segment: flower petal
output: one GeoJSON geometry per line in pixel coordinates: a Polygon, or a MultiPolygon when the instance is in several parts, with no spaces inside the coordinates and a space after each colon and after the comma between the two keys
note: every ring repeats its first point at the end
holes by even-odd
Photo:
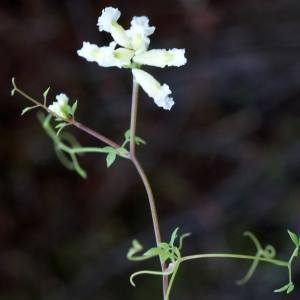
{"type": "Polygon", "coordinates": [[[59,116],[63,118],[68,118],[68,104],[69,98],[63,93],[60,94],[56,96],[57,102],[53,102],[53,104],[49,105],[48,109],[55,113],[59,116]]]}
{"type": "Polygon", "coordinates": [[[144,64],[164,68],[162,67],[169,66],[176,66],[178,67],[184,65],[187,61],[185,57],[184,58],[185,49],[178,49],[174,48],[174,49],[168,51],[164,49],[154,49],[140,54],[135,56],[133,59],[133,61],[140,64],[144,64]]]}
{"type": "Polygon", "coordinates": [[[131,27],[130,29],[126,31],[126,33],[131,39],[131,45],[132,49],[136,50],[140,48],[144,42],[145,43],[149,46],[150,40],[148,37],[150,35],[154,32],[155,28],[156,27],[150,27],[149,24],[149,20],[147,17],[143,16],[141,17],[133,17],[132,21],[131,22],[131,27]]]}
{"type": "Polygon", "coordinates": [[[155,103],[160,107],[162,107],[165,109],[170,110],[174,103],[173,99],[167,96],[172,93],[171,92],[168,85],[164,84],[162,87],[160,84],[153,76],[146,72],[139,69],[132,69],[132,72],[136,81],[137,81],[148,95],[149,97],[153,98],[155,103]]]}
{"type": "Polygon", "coordinates": [[[62,106],[63,106],[67,104],[69,100],[69,99],[66,94],[62,93],[56,96],[57,101],[61,107],[62,106]]]}
{"type": "Polygon", "coordinates": [[[99,66],[106,67],[116,66],[120,68],[125,64],[128,64],[128,60],[124,62],[114,55],[116,44],[116,42],[111,42],[109,46],[102,47],[98,47],[98,46],[94,44],[90,44],[89,42],[83,42],[83,48],[77,51],[78,55],[82,57],[91,62],[97,62],[99,66]]]}
{"type": "Polygon", "coordinates": [[[111,26],[111,30],[110,32],[112,36],[116,43],[123,47],[130,48],[131,42],[131,40],[127,35],[123,27],[117,23],[113,26],[111,26]]]}
{"type": "Polygon", "coordinates": [[[132,50],[131,50],[124,48],[119,48],[113,52],[113,56],[119,61],[121,65],[130,65],[131,63],[131,59],[134,55],[136,53],[132,50]]]}
{"type": "Polygon", "coordinates": [[[111,30],[112,25],[118,20],[121,14],[119,10],[115,8],[111,7],[108,7],[102,10],[102,15],[99,17],[97,25],[99,26],[99,30],[102,31],[110,32],[111,30]]]}

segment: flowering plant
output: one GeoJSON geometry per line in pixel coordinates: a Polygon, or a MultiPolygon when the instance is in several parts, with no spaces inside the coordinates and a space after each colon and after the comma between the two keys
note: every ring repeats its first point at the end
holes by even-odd
{"type": "Polygon", "coordinates": [[[117,22],[120,16],[120,11],[115,8],[109,7],[104,9],[98,21],[99,30],[109,32],[114,40],[107,46],[99,47],[88,42],[83,42],[83,47],[77,51],[78,55],[91,62],[97,62],[99,66],[108,67],[130,68],[133,76],[133,84],[130,129],[125,132],[125,140],[121,145],[87,127],[75,120],[75,114],[77,107],[77,101],[70,107],[69,98],[63,93],[55,97],[57,101],[50,105],[46,106],[46,99],[49,89],[44,92],[44,102],[40,103],[26,94],[17,87],[13,78],[13,85],[12,96],[16,91],[37,105],[25,108],[22,114],[34,108],[41,107],[49,113],[46,118],[41,112],[38,117],[48,135],[52,138],[59,158],[66,167],[76,170],[82,177],[86,178],[86,173],[80,166],[76,155],[85,152],[97,152],[108,154],[106,159],[108,168],[118,156],[131,160],[139,174],[147,192],[157,246],[150,249],[140,256],[135,255],[142,250],[142,246],[134,239],[132,248],[128,251],[127,258],[131,260],[143,260],[158,256],[161,264],[161,271],[151,271],[145,270],[134,273],[129,280],[134,286],[133,277],[140,274],[162,275],[163,279],[163,296],[165,300],[169,299],[170,292],[179,266],[183,261],[207,257],[222,257],[254,260],[252,265],[245,277],[236,283],[242,284],[249,280],[257,266],[259,261],[264,261],[278,265],[287,267],[289,272],[289,283],[274,292],[292,291],[294,287],[291,274],[291,262],[297,256],[300,245],[300,238],[290,231],[288,233],[296,247],[288,262],[274,259],[275,255],[275,250],[272,246],[268,245],[263,249],[254,235],[248,231],[244,234],[250,237],[257,249],[257,254],[253,256],[234,254],[200,254],[181,257],[182,239],[190,234],[181,235],[178,248],[174,245],[178,228],[173,232],[169,243],[162,242],[160,234],[160,228],[152,189],[145,173],[135,154],[135,145],[145,144],[144,140],[136,136],[136,125],[139,85],[152,98],[157,106],[169,111],[174,104],[173,98],[169,97],[171,90],[167,84],[161,85],[152,75],[140,69],[142,65],[147,65],[159,67],[174,66],[180,67],[186,63],[185,49],[158,49],[148,50],[150,42],[149,36],[154,32],[155,27],[150,27],[148,18],[144,16],[140,17],[133,17],[130,29],[126,30],[117,22]],[[73,125],[98,139],[106,144],[104,148],[81,147],[77,140],[69,135],[62,138],[60,132],[66,125],[73,125]],[[52,127],[50,122],[53,115],[60,123],[56,125],[57,133],[52,127]],[[69,153],[71,160],[64,154],[69,153]]]}
{"type": "Polygon", "coordinates": [[[174,49],[170,50],[162,49],[156,49],[147,51],[150,43],[149,36],[154,32],[155,27],[149,27],[149,20],[146,16],[138,17],[133,17],[130,29],[125,31],[123,27],[117,22],[121,14],[119,10],[115,8],[109,7],[104,9],[98,20],[99,31],[105,31],[111,34],[114,40],[109,46],[99,47],[88,42],[83,42],[83,48],[77,51],[78,55],[91,62],[97,62],[99,66],[106,67],[110,67],[115,66],[120,68],[123,67],[131,68],[134,78],[159,107],[170,110],[174,103],[173,99],[168,96],[171,92],[168,85],[164,84],[161,86],[159,82],[151,75],[144,71],[140,70],[141,65],[147,65],[159,67],[172,66],[181,66],[186,64],[185,49],[174,49]],[[117,49],[114,48],[118,45],[122,46],[117,49]]]}

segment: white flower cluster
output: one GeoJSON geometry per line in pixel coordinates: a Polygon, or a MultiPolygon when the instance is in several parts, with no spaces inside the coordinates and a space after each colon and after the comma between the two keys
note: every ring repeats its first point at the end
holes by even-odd
{"type": "Polygon", "coordinates": [[[97,62],[99,66],[106,67],[116,66],[117,67],[131,67],[135,79],[158,106],[168,110],[173,106],[174,102],[172,98],[168,96],[171,92],[167,84],[162,85],[152,76],[148,73],[139,69],[142,64],[159,67],[172,66],[181,66],[186,63],[186,59],[184,55],[185,49],[171,49],[173,50],[158,49],[147,51],[150,41],[149,36],[154,32],[155,27],[149,27],[149,20],[146,16],[132,18],[130,30],[125,30],[117,21],[121,14],[119,10],[115,8],[109,7],[103,10],[101,15],[98,20],[99,31],[105,31],[111,34],[114,40],[109,46],[103,47],[99,47],[88,42],[83,42],[83,48],[77,51],[78,55],[91,62],[97,62]],[[117,44],[122,47],[115,49],[117,44]]]}
{"type": "Polygon", "coordinates": [[[68,118],[68,103],[69,99],[66,95],[66,94],[61,93],[61,94],[56,96],[57,102],[53,102],[53,104],[49,105],[48,109],[55,113],[59,116],[63,118],[68,118]]]}

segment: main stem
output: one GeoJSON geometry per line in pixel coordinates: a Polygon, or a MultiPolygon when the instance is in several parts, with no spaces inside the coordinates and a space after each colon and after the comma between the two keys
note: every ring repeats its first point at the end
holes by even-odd
{"type": "MultiPolygon", "coordinates": [[[[153,193],[150,184],[146,175],[141,165],[136,157],[135,152],[135,144],[136,128],[136,124],[138,104],[138,97],[139,85],[133,77],[132,105],[131,108],[130,139],[130,158],[135,166],[143,182],[148,196],[153,224],[156,241],[157,244],[161,243],[161,237],[158,218],[154,198],[153,193]]],[[[163,278],[163,290],[164,300],[169,300],[165,298],[168,288],[168,277],[166,274],[163,278]]],[[[162,271],[165,271],[167,267],[165,263],[161,262],[162,271]]]]}

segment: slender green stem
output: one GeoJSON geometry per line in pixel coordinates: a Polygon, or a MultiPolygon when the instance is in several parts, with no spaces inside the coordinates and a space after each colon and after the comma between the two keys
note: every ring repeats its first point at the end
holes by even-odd
{"type": "MultiPolygon", "coordinates": [[[[148,196],[150,207],[151,214],[153,223],[155,236],[157,245],[161,242],[161,237],[158,218],[153,193],[150,184],[146,175],[144,171],[135,154],[135,146],[136,126],[138,103],[138,97],[139,85],[133,77],[132,105],[131,110],[130,136],[130,157],[138,172],[143,182],[148,196]]],[[[166,296],[168,288],[168,277],[166,274],[163,278],[163,291],[164,299],[167,300],[166,296]]],[[[166,271],[166,263],[161,262],[162,271],[166,271]]]]}
{"type": "Polygon", "coordinates": [[[254,256],[245,255],[233,254],[226,254],[218,253],[216,254],[205,254],[186,256],[182,258],[181,257],[181,262],[188,260],[194,259],[205,258],[209,258],[213,257],[218,258],[232,258],[243,259],[256,260],[263,261],[275,264],[280,266],[284,266],[289,267],[290,263],[288,262],[277,260],[269,258],[260,257],[254,256]]]}
{"type": "Polygon", "coordinates": [[[298,251],[299,247],[297,246],[292,255],[289,261],[289,267],[288,265],[289,273],[289,282],[292,282],[292,274],[291,265],[292,261],[296,255],[298,251]]]}
{"type": "Polygon", "coordinates": [[[172,259],[172,263],[175,264],[173,273],[172,274],[169,284],[167,292],[165,296],[165,299],[169,299],[169,297],[174,280],[180,264],[181,262],[181,256],[180,251],[176,251],[177,256],[178,260],[177,261],[173,261],[172,259]]]}

